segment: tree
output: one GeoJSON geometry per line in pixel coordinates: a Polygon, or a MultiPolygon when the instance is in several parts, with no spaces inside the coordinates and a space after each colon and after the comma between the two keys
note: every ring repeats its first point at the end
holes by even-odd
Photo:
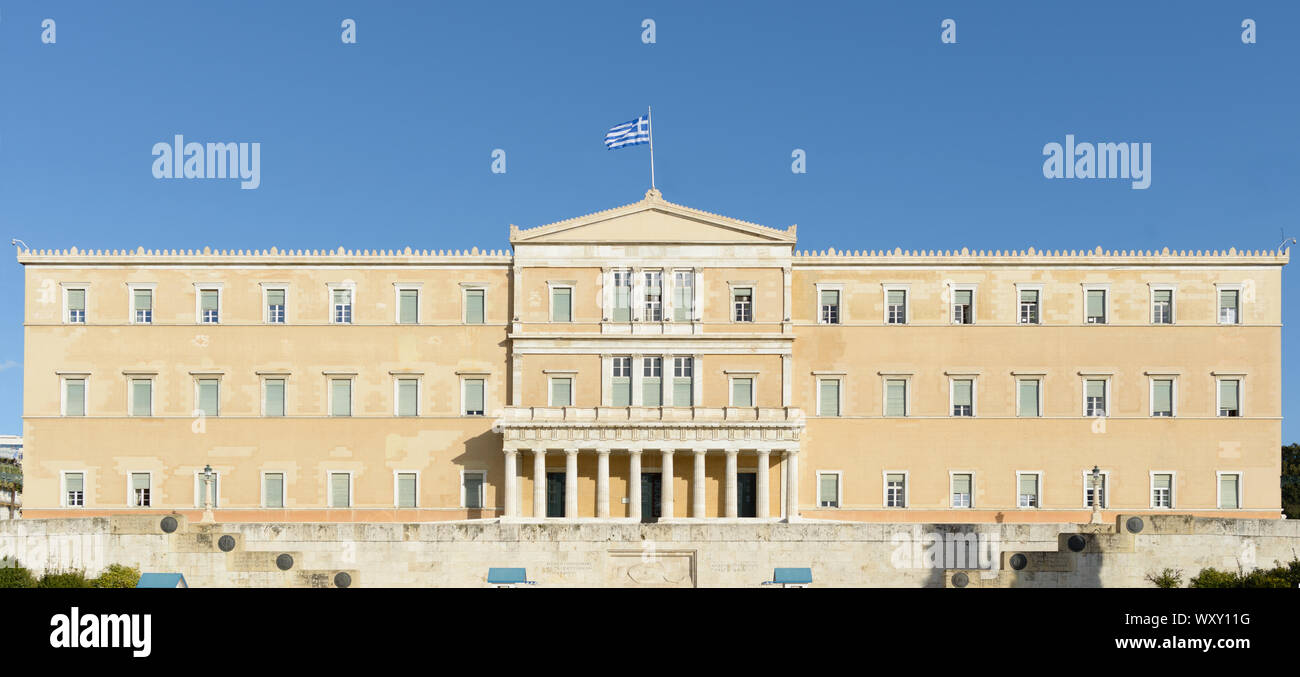
{"type": "Polygon", "coordinates": [[[23,477],[20,465],[6,460],[0,460],[0,507],[7,507],[9,519],[12,519],[15,515],[17,503],[17,495],[23,491],[23,477]]]}
{"type": "Polygon", "coordinates": [[[1288,519],[1300,519],[1300,443],[1293,443],[1282,447],[1281,480],[1281,500],[1283,511],[1288,519]]]}

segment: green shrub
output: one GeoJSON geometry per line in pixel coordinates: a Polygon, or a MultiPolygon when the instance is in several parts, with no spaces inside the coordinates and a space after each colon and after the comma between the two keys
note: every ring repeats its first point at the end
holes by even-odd
{"type": "Polygon", "coordinates": [[[84,572],[79,570],[70,570],[66,571],[51,571],[44,573],[35,585],[39,588],[89,588],[90,584],[85,577],[84,572]]]}
{"type": "Polygon", "coordinates": [[[1191,578],[1191,587],[1198,588],[1295,588],[1300,586],[1300,557],[1293,557],[1292,561],[1285,565],[1275,561],[1276,566],[1272,569],[1256,569],[1249,572],[1225,572],[1210,568],[1204,569],[1195,577],[1191,578]]]}
{"type": "Polygon", "coordinates": [[[118,564],[112,564],[99,576],[91,581],[92,586],[98,588],[133,588],[137,585],[141,574],[138,569],[118,564]]]}
{"type": "Polygon", "coordinates": [[[1170,568],[1166,568],[1158,573],[1149,573],[1145,578],[1159,588],[1182,588],[1182,571],[1170,568]]]}
{"type": "Polygon", "coordinates": [[[16,565],[11,567],[0,567],[0,589],[9,588],[31,588],[36,586],[36,580],[29,570],[20,566],[16,565]]]}

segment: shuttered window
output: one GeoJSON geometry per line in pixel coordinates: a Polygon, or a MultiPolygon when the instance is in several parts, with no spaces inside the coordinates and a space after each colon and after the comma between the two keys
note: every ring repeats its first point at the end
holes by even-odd
{"type": "Polygon", "coordinates": [[[70,323],[85,323],[86,319],[86,293],[84,289],[69,289],[66,291],[68,319],[66,320],[70,323]]]}
{"type": "Polygon", "coordinates": [[[558,287],[552,289],[552,322],[572,322],[572,317],[571,309],[572,291],[570,288],[562,288],[558,287]]]}
{"type": "Polygon", "coordinates": [[[286,291],[283,289],[269,289],[266,291],[267,305],[267,323],[286,323],[286,291]]]}
{"type": "Polygon", "coordinates": [[[1172,324],[1173,320],[1173,291],[1169,289],[1153,290],[1152,322],[1156,324],[1172,324]]]}
{"type": "Polygon", "coordinates": [[[483,324],[485,320],[484,306],[485,290],[479,289],[471,289],[466,291],[466,317],[465,322],[468,324],[483,324]]]}
{"type": "Polygon", "coordinates": [[[890,290],[886,292],[887,301],[886,314],[886,320],[888,324],[902,324],[906,323],[906,290],[890,290]]]}
{"type": "Polygon", "coordinates": [[[132,416],[152,416],[152,380],[148,379],[133,379],[131,384],[132,392],[132,416]]]}
{"type": "Polygon", "coordinates": [[[65,481],[65,503],[67,507],[80,507],[84,506],[84,474],[79,472],[73,473],[69,472],[64,475],[65,481]]]}
{"type": "Polygon", "coordinates": [[[840,324],[840,294],[839,290],[822,290],[820,293],[820,321],[824,324],[840,324]]]}
{"type": "Polygon", "coordinates": [[[1173,416],[1173,383],[1172,379],[1156,379],[1152,381],[1152,415],[1164,417],[1173,416]]]}
{"type": "Polygon", "coordinates": [[[1020,379],[1018,383],[1018,416],[1027,417],[1035,417],[1041,415],[1039,397],[1040,381],[1033,379],[1020,379]]]}
{"type": "Polygon", "coordinates": [[[1107,411],[1106,402],[1106,381],[1102,379],[1089,379],[1085,381],[1085,416],[1105,416],[1107,411]]]}
{"type": "Polygon", "coordinates": [[[1039,290],[1020,290],[1019,318],[1019,322],[1026,324],[1037,324],[1039,321],[1039,290]]]}
{"type": "Polygon", "coordinates": [[[418,416],[418,397],[419,383],[418,379],[410,378],[405,378],[397,380],[397,416],[418,416]]]}
{"type": "Polygon", "coordinates": [[[263,477],[264,489],[263,487],[265,507],[270,508],[284,508],[284,477],[283,473],[266,473],[263,477]]]}
{"type": "Polygon", "coordinates": [[[85,393],[86,387],[86,381],[83,379],[66,379],[64,383],[65,385],[65,416],[84,416],[86,411],[85,393]]]}
{"type": "Polygon", "coordinates": [[[555,407],[565,407],[572,406],[572,379],[568,378],[551,378],[551,399],[550,406],[555,407]]]}
{"type": "Polygon", "coordinates": [[[152,290],[146,289],[137,289],[133,291],[134,323],[149,324],[152,320],[152,304],[153,294],[152,290]]]}
{"type": "Polygon", "coordinates": [[[819,382],[819,391],[818,416],[840,416],[840,391],[841,383],[839,379],[821,379],[819,382]]]}
{"type": "Polygon", "coordinates": [[[967,379],[956,379],[952,381],[953,416],[973,416],[973,380],[967,379]]]}
{"type": "Polygon", "coordinates": [[[1223,324],[1235,324],[1239,322],[1239,292],[1236,290],[1220,290],[1219,295],[1219,322],[1223,324]]]}
{"type": "Polygon", "coordinates": [[[203,323],[218,323],[220,318],[219,315],[219,304],[220,294],[218,290],[200,290],[200,321],[203,323]]]}
{"type": "Polygon", "coordinates": [[[632,357],[613,357],[611,361],[611,405],[616,407],[631,406],[632,394],[631,371],[632,357]]]}
{"type": "Polygon", "coordinates": [[[674,271],[673,299],[673,320],[679,322],[684,322],[694,320],[694,271],[674,271]]]}
{"type": "Polygon", "coordinates": [[[285,415],[285,379],[267,379],[265,382],[265,416],[280,417],[285,415]]]}
{"type": "Polygon", "coordinates": [[[657,322],[662,320],[662,271],[646,271],[643,273],[644,279],[644,320],[657,322]]]}
{"type": "Polygon", "coordinates": [[[957,508],[967,508],[972,507],[972,476],[969,474],[952,474],[951,503],[952,507],[957,508]]]}
{"type": "Polygon", "coordinates": [[[906,416],[906,390],[907,382],[903,379],[888,379],[886,383],[885,406],[885,416],[906,416]]]}
{"type": "Polygon", "coordinates": [[[1086,322],[1090,324],[1102,324],[1106,323],[1105,307],[1105,296],[1106,292],[1103,290],[1086,290],[1086,322]]]}
{"type": "Polygon", "coordinates": [[[973,324],[973,305],[972,300],[973,292],[967,288],[962,290],[955,290],[953,293],[953,323],[958,324],[973,324]]]}
{"type": "Polygon", "coordinates": [[[404,324],[418,324],[418,319],[419,291],[414,289],[403,289],[399,291],[399,323],[404,324]]]}
{"type": "Polygon", "coordinates": [[[131,498],[133,507],[150,507],[151,503],[151,479],[149,473],[132,473],[131,478],[132,494],[131,498]]]}
{"type": "Polygon", "coordinates": [[[463,481],[464,507],[470,509],[481,509],[483,505],[484,476],[482,472],[465,472],[463,481]]]}
{"type": "Polygon", "coordinates": [[[733,321],[738,322],[753,322],[753,292],[752,288],[732,288],[733,321]]]}
{"type": "Polygon", "coordinates": [[[464,414],[472,416],[483,416],[485,411],[484,394],[485,381],[482,379],[466,379],[464,383],[464,414]]]}
{"type": "Polygon", "coordinates": [[[613,320],[619,322],[627,322],[631,320],[631,297],[632,271],[622,269],[613,271],[613,320]]]}
{"type": "Polygon", "coordinates": [[[402,508],[413,508],[417,507],[417,477],[415,473],[398,473],[396,480],[397,503],[397,507],[402,508]]]}
{"type": "Polygon", "coordinates": [[[753,406],[753,378],[732,378],[732,406],[737,407],[749,407],[753,406]]]}
{"type": "Polygon", "coordinates": [[[1154,474],[1152,477],[1152,506],[1158,508],[1172,508],[1172,474],[1154,474]]]}
{"type": "Polygon", "coordinates": [[[1225,509],[1236,509],[1240,507],[1240,475],[1236,474],[1223,474],[1219,476],[1219,507],[1225,509]]]}
{"type": "Polygon", "coordinates": [[[839,507],[840,503],[839,492],[839,475],[832,473],[821,473],[819,476],[819,491],[818,502],[820,507],[839,507]]]}
{"type": "Polygon", "coordinates": [[[1035,474],[1020,474],[1018,480],[1018,506],[1027,508],[1039,506],[1039,477],[1035,474]]]}
{"type": "Polygon", "coordinates": [[[1230,417],[1235,417],[1240,416],[1240,381],[1233,379],[1224,379],[1219,381],[1219,416],[1230,417]]]}
{"type": "Polygon", "coordinates": [[[219,379],[200,379],[198,382],[198,408],[203,415],[209,417],[214,417],[219,415],[219,379]]]}
{"type": "Polygon", "coordinates": [[[331,379],[331,416],[352,416],[352,379],[331,379]]]}
{"type": "Polygon", "coordinates": [[[331,507],[338,508],[351,507],[351,476],[345,473],[331,473],[331,507]]]}
{"type": "Polygon", "coordinates": [[[642,406],[653,407],[662,406],[662,358],[658,357],[643,357],[642,398],[642,406]]]}
{"type": "Polygon", "coordinates": [[[672,407],[693,407],[693,358],[687,357],[676,357],[674,361],[673,396],[672,407]]]}

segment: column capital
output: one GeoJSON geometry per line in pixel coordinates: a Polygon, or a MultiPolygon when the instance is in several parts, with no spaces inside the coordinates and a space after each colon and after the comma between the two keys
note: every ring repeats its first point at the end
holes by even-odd
{"type": "Polygon", "coordinates": [[[504,454],[508,455],[514,455],[521,451],[520,449],[509,447],[503,449],[504,454]]]}
{"type": "Polygon", "coordinates": [[[640,456],[643,450],[638,448],[628,449],[628,454],[635,456],[640,456]]]}
{"type": "Polygon", "coordinates": [[[727,456],[731,456],[738,455],[740,449],[734,448],[723,449],[727,456]]]}
{"type": "Polygon", "coordinates": [[[799,448],[786,448],[788,449],[777,450],[787,456],[797,456],[799,452],[799,448]]]}
{"type": "Polygon", "coordinates": [[[692,452],[696,454],[707,454],[708,450],[707,448],[697,448],[692,448],[692,452]]]}
{"type": "Polygon", "coordinates": [[[579,452],[579,448],[566,448],[563,450],[567,457],[571,455],[576,456],[579,452]]]}
{"type": "Polygon", "coordinates": [[[598,455],[602,455],[606,456],[611,453],[611,449],[607,447],[599,447],[594,450],[598,455]]]}
{"type": "Polygon", "coordinates": [[[771,450],[764,448],[759,448],[754,451],[760,456],[766,456],[770,454],[771,450]]]}

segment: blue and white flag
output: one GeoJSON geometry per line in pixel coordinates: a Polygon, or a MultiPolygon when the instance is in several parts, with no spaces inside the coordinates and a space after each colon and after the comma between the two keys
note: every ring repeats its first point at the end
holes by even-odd
{"type": "Polygon", "coordinates": [[[650,139],[650,126],[649,115],[639,117],[634,120],[616,125],[607,132],[604,142],[607,148],[611,150],[626,146],[649,143],[650,139]]]}

